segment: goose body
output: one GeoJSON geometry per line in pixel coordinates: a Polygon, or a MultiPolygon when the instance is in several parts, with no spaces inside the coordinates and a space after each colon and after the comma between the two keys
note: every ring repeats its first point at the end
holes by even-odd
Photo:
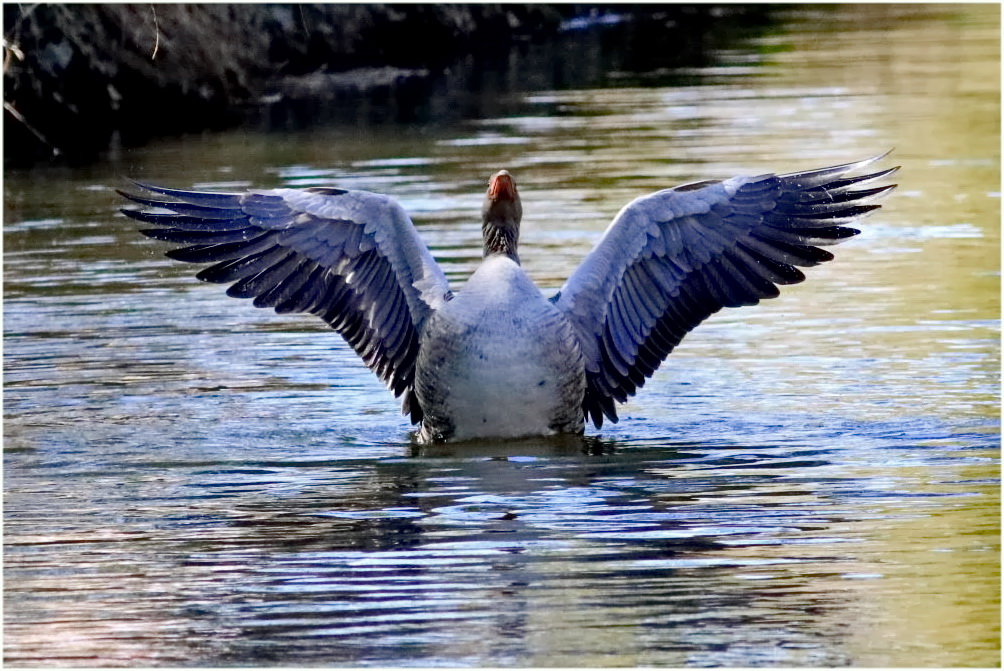
{"type": "Polygon", "coordinates": [[[504,255],[489,255],[457,295],[432,315],[421,336],[416,371],[416,395],[425,415],[419,439],[427,441],[460,440],[485,436],[509,437],[583,431],[582,404],[585,388],[584,364],[572,327],[560,310],[547,300],[518,263],[504,255]]]}
{"type": "Polygon", "coordinates": [[[158,225],[143,234],[184,245],[167,253],[174,259],[209,265],[196,276],[206,281],[231,284],[228,294],[280,312],[314,313],[337,330],[394,394],[402,398],[404,412],[421,426],[417,437],[424,442],[582,433],[586,419],[601,427],[605,418],[617,422],[616,405],[635,393],[688,332],[720,308],[750,305],[778,295],[777,285],[805,280],[797,266],[812,266],[833,258],[821,248],[859,233],[846,226],[880,206],[874,203],[896,185],[863,186],[891,175],[897,168],[859,174],[878,158],[811,171],[689,184],[643,196],[625,205],[591,253],[554,297],[546,298],[520,264],[517,247],[522,205],[513,177],[504,169],[491,177],[482,210],[484,260],[459,292],[455,293],[405,212],[392,198],[367,192],[326,188],[255,190],[242,193],[195,192],[140,184],[146,190],[169,198],[122,194],[159,211],[124,209],[131,218],[158,225]]]}

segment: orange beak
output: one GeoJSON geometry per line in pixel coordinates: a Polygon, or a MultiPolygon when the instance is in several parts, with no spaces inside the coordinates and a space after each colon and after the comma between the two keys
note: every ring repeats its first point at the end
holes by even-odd
{"type": "Polygon", "coordinates": [[[507,171],[503,170],[492,176],[489,183],[488,196],[495,201],[502,199],[513,200],[517,199],[517,192],[515,183],[511,176],[507,171]]]}

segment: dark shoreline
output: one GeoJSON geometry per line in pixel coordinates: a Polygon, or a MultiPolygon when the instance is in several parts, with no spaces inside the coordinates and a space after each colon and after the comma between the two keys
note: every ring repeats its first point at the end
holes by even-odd
{"type": "Polygon", "coordinates": [[[271,126],[299,126],[351,114],[360,101],[392,103],[394,121],[422,116],[423,101],[446,80],[467,74],[460,86],[479,86],[469,73],[505,69],[511,50],[553,42],[575,31],[617,32],[626,54],[656,50],[665,64],[699,64],[710,50],[738,28],[765,23],[770,7],[734,5],[445,5],[111,4],[103,5],[4,5],[4,167],[27,167],[39,162],[88,163],[113,145],[138,146],[157,136],[231,127],[255,118],[271,126]]]}

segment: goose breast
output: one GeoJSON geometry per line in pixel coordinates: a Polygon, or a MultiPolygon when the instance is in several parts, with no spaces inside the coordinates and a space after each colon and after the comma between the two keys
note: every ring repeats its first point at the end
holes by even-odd
{"type": "Polygon", "coordinates": [[[421,438],[425,440],[459,440],[488,435],[501,438],[583,431],[582,402],[586,387],[583,360],[573,329],[563,314],[548,301],[516,262],[503,254],[487,258],[458,294],[433,314],[421,334],[416,373],[416,394],[425,412],[421,438]]]}

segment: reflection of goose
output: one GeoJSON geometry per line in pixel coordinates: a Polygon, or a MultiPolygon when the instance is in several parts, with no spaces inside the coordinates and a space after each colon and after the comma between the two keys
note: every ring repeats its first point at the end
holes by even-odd
{"type": "Polygon", "coordinates": [[[195,192],[140,185],[147,190],[173,197],[170,201],[123,194],[141,204],[167,209],[172,213],[126,210],[130,217],[162,226],[142,232],[152,237],[186,245],[167,255],[188,262],[213,263],[197,276],[211,282],[232,283],[228,295],[254,299],[254,306],[316,314],[337,330],[396,396],[403,396],[404,411],[421,424],[420,440],[430,441],[582,432],[585,418],[600,427],[605,417],[617,421],[615,404],[634,394],[688,332],[718,309],[752,304],[779,294],[776,284],[800,283],[805,277],[795,266],[813,266],[833,257],[816,246],[832,244],[859,232],[844,225],[879,207],[873,202],[896,186],[859,187],[891,175],[897,168],[850,177],[879,158],[807,172],[692,183],[640,197],[622,209],[597,245],[554,298],[546,299],[520,265],[517,246],[522,207],[513,177],[504,169],[491,177],[483,207],[484,261],[456,295],[405,212],[392,198],[367,192],[325,188],[257,190],[241,194],[195,192]]]}

